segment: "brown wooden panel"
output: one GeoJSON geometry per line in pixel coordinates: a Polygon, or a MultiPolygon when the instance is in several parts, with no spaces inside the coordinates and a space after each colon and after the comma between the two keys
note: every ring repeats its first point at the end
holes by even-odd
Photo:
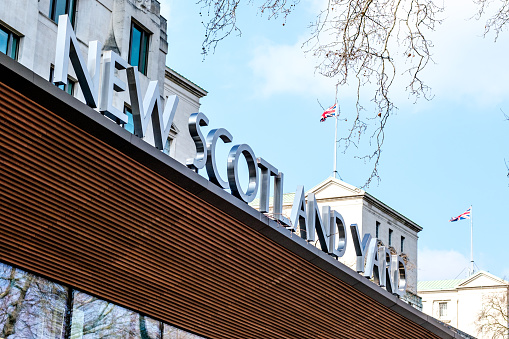
{"type": "Polygon", "coordinates": [[[86,132],[70,124],[52,112],[5,85],[0,83],[0,230],[3,240],[0,249],[0,260],[4,261],[169,323],[211,338],[439,338],[432,333],[379,303],[258,233],[251,228],[86,132]]]}

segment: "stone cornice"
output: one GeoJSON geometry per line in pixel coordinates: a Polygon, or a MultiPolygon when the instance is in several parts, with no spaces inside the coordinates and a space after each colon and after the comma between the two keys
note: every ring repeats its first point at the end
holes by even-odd
{"type": "Polygon", "coordinates": [[[173,70],[166,66],[165,74],[165,78],[169,80],[178,86],[186,90],[192,94],[199,98],[206,96],[208,92],[202,88],[192,82],[173,70]]]}
{"type": "Polygon", "coordinates": [[[375,206],[382,211],[393,218],[409,228],[418,233],[418,232],[422,231],[423,228],[414,222],[380,201],[368,193],[364,193],[364,200],[370,203],[375,206]]]}

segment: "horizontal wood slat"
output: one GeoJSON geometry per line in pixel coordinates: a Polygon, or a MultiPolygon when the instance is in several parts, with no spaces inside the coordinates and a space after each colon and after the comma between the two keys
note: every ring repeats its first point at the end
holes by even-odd
{"type": "Polygon", "coordinates": [[[22,94],[0,83],[0,230],[3,240],[0,249],[0,260],[66,284],[99,297],[210,338],[439,338],[432,333],[301,258],[239,221],[88,133],[76,127],[22,94]]]}

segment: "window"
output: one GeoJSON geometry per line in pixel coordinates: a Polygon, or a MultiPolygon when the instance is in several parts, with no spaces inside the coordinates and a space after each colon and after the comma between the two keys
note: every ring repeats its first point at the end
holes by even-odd
{"type": "Polygon", "coordinates": [[[41,339],[70,338],[92,339],[101,338],[129,338],[133,339],[154,338],[169,339],[174,338],[203,339],[198,336],[130,310],[51,281],[0,262],[0,293],[1,297],[0,320],[0,330],[4,338],[37,338],[41,339]]]}
{"type": "Polygon", "coordinates": [[[442,318],[448,317],[447,316],[447,302],[440,302],[439,305],[439,317],[442,318]]]}
{"type": "Polygon", "coordinates": [[[393,230],[389,229],[389,237],[388,242],[389,246],[392,246],[392,240],[393,230]]]}
{"type": "Polygon", "coordinates": [[[16,35],[4,27],[0,25],[0,51],[15,60],[17,60],[18,54],[18,49],[20,38],[16,35]]]}
{"type": "Polygon", "coordinates": [[[379,238],[379,234],[380,222],[376,221],[376,238],[379,238]]]}
{"type": "MultiPolygon", "coordinates": [[[[67,84],[63,85],[65,84],[57,85],[57,87],[58,87],[66,92],[71,95],[74,95],[74,91],[76,83],[77,82],[68,77],[68,81],[67,84]]],[[[53,83],[54,71],[53,65],[52,67],[51,65],[50,72],[50,76],[49,81],[53,83]]]]}
{"type": "Polygon", "coordinates": [[[404,247],[405,237],[403,236],[401,236],[401,252],[404,252],[404,247]]]}
{"type": "Polygon", "coordinates": [[[165,144],[163,151],[164,154],[170,155],[172,144],[173,143],[173,139],[169,137],[168,137],[165,144]]]}
{"type": "Polygon", "coordinates": [[[70,21],[74,28],[74,23],[76,8],[76,0],[51,0],[50,4],[49,17],[58,24],[58,19],[60,15],[68,14],[70,21]]]}
{"type": "Polygon", "coordinates": [[[123,127],[129,132],[133,134],[134,134],[134,127],[133,116],[131,108],[127,106],[124,106],[124,113],[128,116],[128,120],[127,124],[124,124],[123,127]]]}
{"type": "Polygon", "coordinates": [[[68,289],[63,286],[13,267],[0,263],[0,293],[2,296],[2,317],[0,317],[0,326],[3,330],[2,337],[9,338],[35,338],[37,333],[37,338],[60,338],[60,334],[64,331],[64,315],[66,311],[66,302],[68,295],[68,289]]]}
{"type": "Polygon", "coordinates": [[[134,23],[132,23],[131,28],[131,33],[129,55],[129,64],[132,66],[138,66],[138,70],[142,73],[146,75],[147,73],[148,51],[149,49],[149,38],[150,34],[134,23]]]}

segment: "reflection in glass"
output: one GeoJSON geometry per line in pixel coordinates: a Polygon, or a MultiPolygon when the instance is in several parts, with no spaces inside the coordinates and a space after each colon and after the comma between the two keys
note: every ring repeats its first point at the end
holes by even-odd
{"type": "Polygon", "coordinates": [[[67,289],[62,286],[12,267],[0,263],[0,338],[7,338],[12,339],[17,338],[30,339],[63,338],[64,332],[64,324],[67,289]]]}
{"type": "Polygon", "coordinates": [[[137,313],[81,292],[74,290],[68,293],[68,288],[13,267],[0,263],[0,339],[94,339],[98,338],[119,339],[199,339],[202,338],[137,313]],[[66,326],[66,322],[71,321],[70,326],[66,326]]]}
{"type": "Polygon", "coordinates": [[[149,33],[148,33],[133,23],[131,27],[131,38],[129,55],[129,59],[128,61],[131,66],[138,66],[138,70],[142,73],[146,75],[147,73],[147,67],[149,44],[149,33]]]}
{"type": "Polygon", "coordinates": [[[173,140],[169,138],[167,138],[163,151],[163,153],[168,154],[166,155],[170,155],[171,149],[172,144],[173,140]]]}
{"type": "Polygon", "coordinates": [[[60,15],[68,14],[70,22],[74,26],[75,0],[66,1],[68,0],[51,0],[50,5],[49,17],[58,24],[58,19],[60,15]]]}
{"type": "Polygon", "coordinates": [[[137,27],[133,25],[132,28],[131,46],[130,57],[130,65],[135,66],[139,66],[139,61],[141,45],[141,32],[137,27]]]}
{"type": "Polygon", "coordinates": [[[8,44],[9,37],[9,33],[5,31],[1,26],[0,28],[0,52],[7,54],[8,44]]]}
{"type": "Polygon", "coordinates": [[[124,112],[127,116],[128,117],[128,121],[127,124],[124,124],[124,128],[131,133],[134,134],[134,127],[133,116],[132,112],[130,108],[126,106],[124,106],[124,112]]]}
{"type": "Polygon", "coordinates": [[[81,292],[75,291],[74,296],[71,337],[73,339],[111,338],[126,339],[160,339],[160,324],[159,322],[139,314],[135,312],[107,302],[81,292]]]}
{"type": "Polygon", "coordinates": [[[17,60],[17,56],[19,41],[19,37],[4,27],[0,26],[0,52],[6,54],[13,59],[17,60]]]}
{"type": "Polygon", "coordinates": [[[166,324],[165,323],[164,328],[163,339],[201,339],[202,337],[189,333],[185,331],[166,324]]]}

